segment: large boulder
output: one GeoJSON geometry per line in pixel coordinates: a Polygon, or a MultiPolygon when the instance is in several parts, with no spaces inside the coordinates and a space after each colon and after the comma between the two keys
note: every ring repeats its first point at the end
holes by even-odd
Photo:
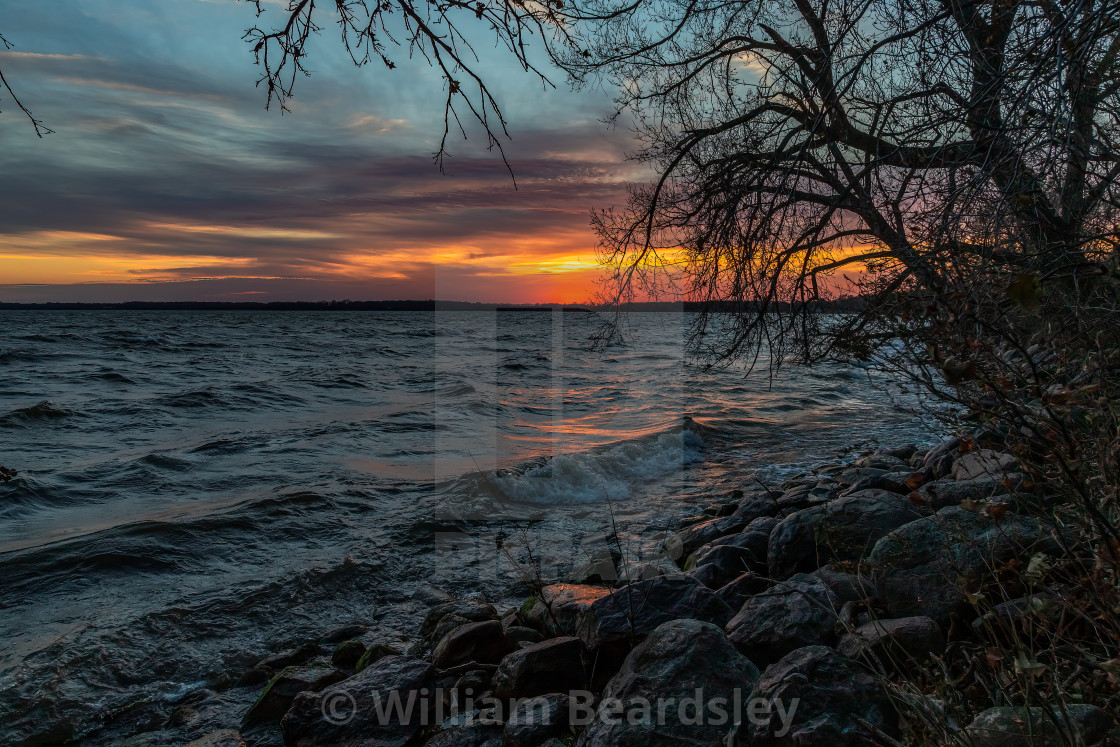
{"type": "Polygon", "coordinates": [[[750,597],[726,627],[729,638],[740,651],[759,664],[767,664],[777,661],[794,649],[817,644],[830,644],[835,636],[837,598],[819,577],[806,574],[798,574],[762,593],[750,597]]]}
{"type": "Polygon", "coordinates": [[[280,721],[300,692],[307,691],[317,691],[345,679],[347,674],[333,668],[297,667],[287,667],[271,679],[258,698],[251,706],[243,717],[242,728],[248,730],[267,724],[273,724],[280,721]]]}
{"type": "Polygon", "coordinates": [[[833,747],[883,744],[882,740],[867,725],[890,736],[897,733],[897,716],[886,693],[874,677],[827,646],[809,646],[795,650],[765,670],[750,696],[751,701],[769,703],[768,717],[745,719],[739,734],[739,744],[754,747],[789,746],[806,747],[833,747]]]}
{"type": "Polygon", "coordinates": [[[953,465],[952,476],[958,480],[968,480],[984,477],[1001,478],[1007,474],[1014,472],[1018,465],[1018,461],[1013,455],[988,449],[982,449],[964,455],[958,458],[953,465]]]}
{"type": "Polygon", "coordinates": [[[663,623],[679,619],[696,619],[722,626],[731,618],[732,610],[709,589],[690,576],[681,574],[661,577],[631,584],[595,601],[581,615],[577,633],[588,651],[621,644],[627,648],[663,623]]]}
{"type": "Polygon", "coordinates": [[[755,556],[750,550],[733,545],[713,545],[702,549],[692,555],[685,567],[690,571],[707,566],[712,568],[709,579],[701,581],[710,588],[718,589],[748,571],[758,569],[755,556]]]}
{"type": "Polygon", "coordinates": [[[964,731],[973,747],[1057,747],[1070,744],[1093,745],[1103,740],[1114,724],[1113,718],[1099,707],[1085,704],[1066,704],[1063,709],[1055,708],[1048,712],[1040,707],[998,707],[985,710],[964,731]]]}
{"type": "Polygon", "coordinates": [[[437,708],[433,694],[436,684],[436,668],[420,659],[406,656],[389,656],[379,660],[360,673],[338,683],[321,693],[303,692],[297,696],[281,722],[286,747],[336,747],[340,745],[361,745],[365,747],[402,747],[413,742],[435,722],[437,708]],[[400,711],[393,706],[399,697],[400,711]]]}
{"type": "Polygon", "coordinates": [[[935,479],[946,476],[951,474],[954,463],[961,453],[962,449],[967,449],[967,445],[958,437],[953,437],[930,449],[925,455],[922,461],[922,466],[931,471],[931,476],[935,479]]]}
{"type": "Polygon", "coordinates": [[[582,648],[579,640],[573,637],[562,637],[527,646],[507,655],[500,663],[493,677],[492,685],[496,696],[502,698],[508,697],[529,698],[558,691],[580,690],[586,685],[582,648]]]}
{"type": "Polygon", "coordinates": [[[929,510],[916,505],[905,496],[882,490],[865,490],[820,506],[804,509],[790,515],[777,524],[769,538],[768,561],[770,575],[777,579],[787,578],[796,573],[811,571],[830,561],[858,559],[871,550],[877,540],[896,528],[929,514],[929,510]]]}
{"type": "Polygon", "coordinates": [[[539,594],[527,599],[521,608],[520,615],[528,625],[549,636],[566,636],[575,634],[580,615],[597,600],[611,593],[609,589],[599,586],[564,583],[559,583],[544,587],[539,594]]]}
{"type": "Polygon", "coordinates": [[[463,624],[447,632],[440,640],[434,650],[432,658],[434,665],[441,669],[447,669],[472,662],[486,664],[496,664],[508,650],[509,646],[501,622],[496,620],[485,621],[463,624]]]}
{"type": "Polygon", "coordinates": [[[858,627],[842,638],[837,647],[840,653],[852,659],[863,658],[873,665],[880,665],[888,669],[901,669],[929,659],[930,654],[941,655],[945,650],[946,642],[940,627],[932,618],[917,616],[905,618],[872,621],[858,627]]]}
{"type": "Polygon", "coordinates": [[[425,617],[421,627],[421,634],[429,641],[434,642],[438,641],[451,630],[461,625],[468,623],[500,619],[495,607],[482,600],[473,598],[468,598],[439,604],[432,608],[425,617]]]}
{"type": "Polygon", "coordinates": [[[873,576],[879,596],[886,604],[891,617],[928,616],[945,627],[955,614],[968,612],[968,596],[993,578],[995,568],[1013,558],[1029,557],[1035,551],[1060,552],[1060,546],[1048,528],[1035,519],[1009,514],[998,519],[959,507],[948,507],[934,514],[902,526],[879,540],[870,555],[873,576]]]}
{"type": "Polygon", "coordinates": [[[1006,478],[989,477],[961,480],[950,478],[944,478],[922,485],[917,492],[919,502],[935,510],[957,505],[966,500],[981,501],[1008,494],[1006,478]]]}
{"type": "Polygon", "coordinates": [[[765,516],[773,516],[777,511],[777,506],[774,500],[760,495],[743,501],[735,512],[729,516],[713,519],[692,525],[669,536],[662,544],[665,554],[681,567],[690,555],[701,547],[719,538],[740,532],[756,519],[765,516]]]}
{"type": "Polygon", "coordinates": [[[739,610],[749,598],[770,588],[771,584],[768,578],[762,575],[753,573],[745,573],[716,591],[716,595],[727,604],[731,610],[739,610]]]}
{"type": "Polygon", "coordinates": [[[550,739],[566,736],[572,730],[569,723],[570,713],[569,697],[564,694],[553,693],[521,700],[517,702],[505,724],[503,736],[503,747],[538,747],[550,739]]]}
{"type": "Polygon", "coordinates": [[[732,729],[727,715],[758,680],[759,672],[753,663],[738,652],[718,627],[698,620],[677,620],[662,624],[627,656],[620,670],[607,684],[599,704],[599,715],[594,716],[576,744],[582,747],[648,747],[652,745],[715,744],[732,729]],[[723,716],[712,710],[715,699],[723,699],[723,716]],[[658,708],[661,703],[670,703],[662,722],[658,708]],[[654,713],[640,714],[641,703],[649,704],[654,713]],[[617,714],[618,703],[622,712],[617,714]]]}

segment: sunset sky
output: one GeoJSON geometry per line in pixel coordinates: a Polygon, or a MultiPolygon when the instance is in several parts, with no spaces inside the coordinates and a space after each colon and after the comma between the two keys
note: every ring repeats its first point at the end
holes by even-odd
{"type": "MultiPolygon", "coordinates": [[[[639,174],[623,157],[631,146],[626,129],[610,129],[600,121],[611,106],[603,90],[570,93],[556,73],[557,90],[546,90],[497,51],[478,50],[511,125],[506,149],[519,182],[516,191],[499,156],[486,151],[484,139],[452,140],[445,176],[431,162],[443,126],[440,78],[421,63],[354,69],[329,26],[312,45],[311,78],[299,81],[289,115],[265,110],[250,49],[240,37],[255,21],[252,6],[239,0],[56,0],[5,5],[0,31],[15,47],[0,54],[0,67],[22,100],[55,133],[41,140],[5,95],[0,107],[0,301],[439,299],[511,302],[578,302],[591,297],[598,272],[588,210],[623,202],[625,183],[639,174]]],[[[278,3],[272,2],[261,24],[276,24],[278,3]]]]}

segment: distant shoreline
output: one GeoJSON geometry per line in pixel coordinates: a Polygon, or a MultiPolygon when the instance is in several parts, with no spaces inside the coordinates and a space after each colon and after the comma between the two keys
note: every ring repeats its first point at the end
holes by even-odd
{"type": "MultiPolygon", "coordinates": [[[[102,302],[51,302],[29,303],[0,302],[0,311],[37,310],[73,311],[78,310],[124,310],[133,311],[178,310],[223,311],[239,310],[254,311],[425,311],[448,310],[518,312],[546,312],[558,310],[566,312],[590,312],[613,311],[615,307],[596,305],[562,304],[521,304],[483,303],[434,300],[400,300],[344,301],[209,302],[205,301],[145,302],[141,301],[112,303],[102,302]]],[[[706,309],[705,304],[689,302],[642,302],[622,305],[618,310],[630,312],[696,312],[706,309]]],[[[860,298],[845,298],[813,304],[816,310],[827,313],[856,311],[863,307],[860,298]]],[[[711,311],[734,311],[730,303],[706,307],[711,311]]],[[[779,304],[774,310],[784,311],[790,309],[790,304],[779,304]]]]}

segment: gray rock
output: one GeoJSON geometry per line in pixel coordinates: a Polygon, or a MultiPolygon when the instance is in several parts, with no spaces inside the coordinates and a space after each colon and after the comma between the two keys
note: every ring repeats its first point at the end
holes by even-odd
{"type": "Polygon", "coordinates": [[[837,599],[837,603],[841,605],[850,602],[863,602],[875,599],[876,593],[873,581],[862,575],[837,570],[831,565],[826,565],[808,575],[818,577],[833,593],[837,599]]]}
{"type": "Polygon", "coordinates": [[[958,505],[965,500],[983,501],[994,497],[1006,495],[1008,491],[1004,478],[982,477],[968,480],[958,480],[951,478],[944,478],[924,484],[916,491],[921,501],[935,510],[958,505]]]}
{"type": "Polygon", "coordinates": [[[752,573],[746,573],[717,590],[716,595],[727,604],[732,611],[739,610],[749,598],[768,589],[771,585],[769,579],[761,575],[752,573]]]}
{"type": "Polygon", "coordinates": [[[404,655],[402,651],[396,647],[382,643],[375,643],[368,647],[365,652],[358,661],[354,668],[354,672],[360,672],[372,664],[383,658],[390,656],[399,656],[404,655]]]}
{"type": "Polygon", "coordinates": [[[686,528],[671,535],[663,542],[663,548],[669,558],[679,565],[683,564],[688,557],[699,548],[719,538],[740,532],[754,520],[761,517],[774,515],[777,511],[777,504],[769,497],[754,497],[743,502],[734,514],[725,517],[708,520],[686,528]]]}
{"type": "Polygon", "coordinates": [[[706,546],[692,555],[686,565],[687,571],[703,566],[710,565],[714,570],[712,582],[701,581],[710,588],[718,589],[746,572],[759,569],[758,558],[751,549],[729,544],[706,546]]]}
{"type": "Polygon", "coordinates": [[[341,642],[336,647],[332,655],[331,663],[335,666],[344,670],[353,671],[360,660],[366,651],[366,646],[362,641],[354,639],[341,642]]]}
{"type": "Polygon", "coordinates": [[[1061,616],[1063,607],[1061,595],[1050,591],[1045,592],[1007,601],[996,605],[991,610],[973,621],[972,626],[977,633],[988,627],[994,628],[997,633],[1014,636],[1013,628],[1025,632],[1039,620],[1055,620],[1061,616]]]}
{"type": "Polygon", "coordinates": [[[280,721],[291,705],[298,694],[305,691],[317,691],[345,679],[346,674],[334,668],[318,668],[288,667],[273,677],[257,699],[248,710],[242,720],[242,729],[249,729],[280,721]]]}
{"type": "Polygon", "coordinates": [[[730,724],[717,724],[707,707],[715,698],[726,698],[728,713],[732,710],[732,698],[742,699],[758,679],[759,671],[750,660],[739,653],[717,626],[694,620],[676,620],[659,626],[627,656],[620,670],[607,684],[600,702],[601,707],[615,699],[624,704],[644,701],[655,704],[661,699],[674,698],[673,707],[666,711],[666,723],[659,723],[656,715],[646,721],[623,717],[616,723],[600,718],[595,718],[578,740],[579,747],[643,747],[684,744],[706,745],[716,743],[730,730],[730,724]],[[695,699],[698,691],[703,692],[697,710],[705,715],[698,724],[690,723],[693,713],[685,708],[683,723],[678,705],[685,699],[695,699]]]}
{"type": "Polygon", "coordinates": [[[1018,466],[1018,461],[1013,455],[988,449],[982,449],[964,455],[957,459],[953,466],[952,476],[958,480],[969,480],[983,477],[996,478],[1002,478],[1006,475],[1015,471],[1018,466]]]}
{"type": "Polygon", "coordinates": [[[569,697],[563,694],[553,693],[519,701],[505,724],[503,735],[503,747],[537,747],[550,739],[565,736],[570,732],[569,718],[570,712],[569,697]]]}
{"type": "Polygon", "coordinates": [[[229,729],[221,729],[209,733],[186,744],[186,747],[246,747],[246,742],[238,731],[229,729]]]}
{"type": "Polygon", "coordinates": [[[590,559],[573,571],[571,578],[572,582],[579,584],[615,584],[618,580],[619,574],[613,558],[609,557],[599,557],[590,559]]]}
{"type": "Polygon", "coordinates": [[[744,721],[738,743],[757,747],[789,746],[808,747],[828,747],[876,745],[883,742],[863,724],[869,724],[890,736],[897,734],[897,716],[888,697],[875,678],[827,646],[809,646],[795,650],[764,671],[750,697],[784,707],[787,714],[795,698],[798,702],[784,732],[780,711],[773,707],[768,718],[744,721]]]}
{"type": "Polygon", "coordinates": [[[784,492],[777,500],[777,505],[780,510],[794,510],[827,502],[833,500],[838,496],[839,484],[833,481],[823,481],[794,487],[784,492]]]}
{"type": "Polygon", "coordinates": [[[542,589],[539,596],[531,597],[522,605],[520,614],[528,625],[549,636],[573,635],[576,631],[580,614],[594,602],[610,593],[608,589],[602,587],[563,583],[546,586],[542,589]]]}
{"type": "MultiPolygon", "coordinates": [[[[424,747],[502,747],[502,727],[484,722],[472,722],[466,724],[453,726],[440,732],[431,739],[424,743],[424,747]]],[[[360,743],[360,747],[365,747],[365,743],[360,743]]]]}
{"type": "Polygon", "coordinates": [[[879,540],[871,554],[872,573],[879,596],[885,602],[892,617],[929,616],[945,627],[955,614],[968,612],[968,593],[977,591],[993,578],[992,569],[1014,558],[1029,557],[1034,551],[1059,552],[1060,546],[1047,528],[1036,520],[1008,513],[999,520],[958,507],[950,507],[903,526],[879,540]]]}
{"type": "Polygon", "coordinates": [[[505,633],[506,639],[511,649],[515,649],[525,645],[529,645],[541,642],[545,639],[542,634],[533,628],[515,625],[505,628],[505,633]]]}
{"type": "Polygon", "coordinates": [[[862,625],[843,637],[836,648],[840,653],[852,659],[863,658],[874,664],[880,664],[889,669],[905,669],[907,665],[928,660],[930,654],[940,655],[945,651],[946,642],[941,629],[936,622],[927,617],[917,616],[897,619],[878,620],[862,625]]]}
{"type": "Polygon", "coordinates": [[[558,691],[569,691],[582,689],[586,684],[582,647],[578,639],[570,636],[548,640],[522,648],[509,654],[502,659],[493,677],[492,686],[496,697],[534,697],[558,691]]]}
{"type": "Polygon", "coordinates": [[[880,469],[888,471],[899,471],[907,469],[909,465],[906,459],[904,459],[883,453],[877,453],[862,458],[856,461],[855,465],[859,468],[863,468],[880,469]]]}
{"type": "Polygon", "coordinates": [[[281,722],[286,747],[335,747],[348,744],[366,747],[402,747],[415,741],[423,731],[432,726],[435,718],[435,701],[431,696],[436,684],[436,670],[432,665],[419,659],[405,656],[391,656],[381,659],[358,674],[340,682],[322,693],[302,692],[297,696],[281,722]],[[409,716],[402,721],[390,706],[390,698],[395,694],[404,706],[412,698],[414,706],[409,716]],[[426,689],[429,694],[425,697],[421,692],[426,689]],[[378,718],[378,712],[389,717],[378,718]]]}
{"type": "Polygon", "coordinates": [[[726,627],[728,636],[740,651],[759,664],[769,664],[780,659],[791,651],[806,646],[831,643],[834,639],[837,603],[836,597],[820,578],[806,574],[798,574],[766,591],[749,598],[726,627]]]}
{"type": "Polygon", "coordinates": [[[484,664],[494,664],[501,660],[509,648],[500,620],[487,620],[461,625],[446,633],[434,649],[432,659],[434,665],[440,669],[447,669],[472,662],[484,664]]]}
{"type": "Polygon", "coordinates": [[[581,615],[577,634],[589,652],[613,644],[624,644],[628,647],[663,623],[678,619],[695,619],[723,626],[731,616],[732,610],[710,590],[688,575],[675,575],[662,577],[631,584],[595,601],[581,615]]]}
{"type": "Polygon", "coordinates": [[[460,625],[472,622],[479,622],[499,619],[499,615],[493,606],[480,599],[468,598],[436,605],[428,612],[421,626],[421,633],[425,639],[432,642],[439,641],[446,633],[460,625]]]}
{"type": "Polygon", "coordinates": [[[1114,724],[1113,718],[1100,708],[1085,704],[1069,704],[1062,710],[1055,708],[1049,712],[1043,708],[1005,707],[991,708],[981,713],[966,729],[966,734],[974,747],[1056,747],[1069,744],[1080,744],[1091,745],[1103,740],[1114,724]]]}
{"type": "Polygon", "coordinates": [[[853,494],[824,505],[801,510],[783,519],[774,529],[769,538],[768,555],[769,574],[776,579],[784,579],[798,572],[812,571],[826,563],[839,560],[856,560],[870,552],[876,541],[894,529],[930,513],[928,509],[917,506],[906,497],[881,490],[868,490],[853,494]]]}

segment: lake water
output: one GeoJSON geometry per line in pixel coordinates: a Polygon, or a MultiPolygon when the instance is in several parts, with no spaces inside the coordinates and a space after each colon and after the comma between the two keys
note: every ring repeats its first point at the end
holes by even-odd
{"type": "Polygon", "coordinates": [[[773,484],[808,465],[880,443],[930,442],[932,434],[856,365],[782,370],[771,383],[765,365],[748,376],[740,367],[704,373],[686,365],[686,314],[634,313],[627,342],[598,352],[589,347],[595,314],[556,312],[240,312],[0,311],[0,465],[20,472],[0,492],[0,744],[35,736],[80,737],[84,744],[119,744],[128,735],[154,733],[145,743],[179,744],[215,728],[233,727],[260,689],[231,686],[256,661],[350,623],[367,625],[378,639],[408,643],[434,586],[456,595],[479,591],[500,605],[525,595],[518,571],[529,547],[551,576],[594,554],[614,526],[630,557],[657,562],[657,545],[679,517],[738,486],[773,484]]]}

